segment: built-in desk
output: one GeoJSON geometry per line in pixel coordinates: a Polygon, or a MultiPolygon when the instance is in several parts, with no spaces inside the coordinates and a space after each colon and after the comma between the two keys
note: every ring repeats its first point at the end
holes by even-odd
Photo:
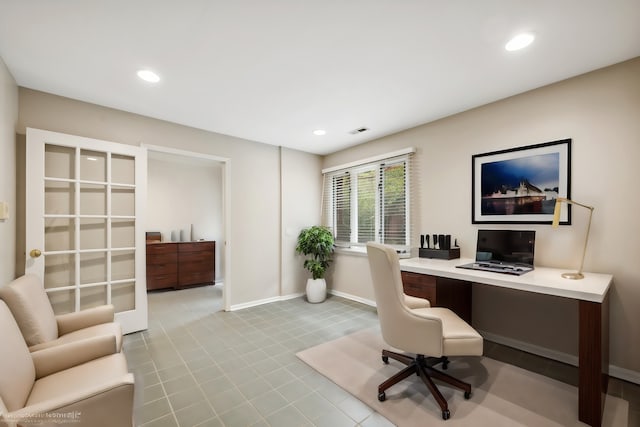
{"type": "MultiPolygon", "coordinates": [[[[568,270],[539,267],[521,276],[456,268],[457,265],[474,262],[470,259],[440,260],[436,259],[412,258],[400,260],[401,271],[435,277],[438,284],[438,278],[454,279],[459,289],[461,284],[466,282],[469,286],[473,283],[497,286],[510,289],[568,298],[577,301],[579,317],[579,349],[578,353],[579,367],[579,420],[591,426],[600,426],[608,382],[609,330],[608,293],[613,277],[608,274],[584,273],[585,277],[581,280],[563,279],[560,274],[568,270]]],[[[436,288],[434,297],[438,305],[448,306],[447,301],[456,301],[460,299],[449,296],[439,302],[436,288]]],[[[460,310],[460,305],[448,308],[460,310]]],[[[444,287],[447,282],[441,281],[444,287]]]]}

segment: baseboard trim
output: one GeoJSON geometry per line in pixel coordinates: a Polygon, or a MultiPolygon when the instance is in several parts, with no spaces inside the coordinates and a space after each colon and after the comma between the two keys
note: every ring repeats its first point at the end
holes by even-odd
{"type": "Polygon", "coordinates": [[[281,300],[281,297],[272,297],[270,298],[266,298],[266,299],[250,301],[250,302],[233,305],[231,305],[229,311],[235,311],[253,307],[259,306],[261,305],[279,301],[281,300]]]}
{"type": "Polygon", "coordinates": [[[506,337],[481,330],[477,330],[485,339],[520,350],[558,361],[575,366],[578,366],[578,357],[570,354],[553,350],[540,346],[518,340],[508,337],[506,337]]]}
{"type": "Polygon", "coordinates": [[[638,372],[616,366],[610,364],[609,369],[609,375],[613,377],[618,378],[630,382],[640,385],[640,372],[638,372]]]}
{"type": "MultiPolygon", "coordinates": [[[[569,364],[573,366],[578,366],[578,357],[570,354],[553,350],[521,341],[484,331],[477,330],[485,339],[514,348],[554,360],[569,364]]],[[[609,374],[610,376],[640,385],[640,372],[630,370],[613,365],[609,365],[609,374]]]]}
{"type": "Polygon", "coordinates": [[[305,292],[301,292],[292,294],[285,295],[280,297],[280,300],[283,301],[297,298],[301,297],[305,295],[305,292]]]}
{"type": "Polygon", "coordinates": [[[369,306],[376,307],[376,305],[375,301],[363,298],[350,294],[334,290],[329,290],[329,293],[333,295],[354,301],[364,304],[369,306]]]}
{"type": "Polygon", "coordinates": [[[302,291],[301,293],[297,293],[281,296],[268,298],[260,300],[256,300],[245,303],[237,304],[231,306],[229,311],[235,311],[244,309],[258,306],[269,303],[288,300],[297,298],[306,295],[302,291]]]}

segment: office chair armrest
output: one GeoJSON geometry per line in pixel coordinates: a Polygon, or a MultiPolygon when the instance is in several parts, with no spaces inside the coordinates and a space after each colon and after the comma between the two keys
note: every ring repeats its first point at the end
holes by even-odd
{"type": "Polygon", "coordinates": [[[404,301],[406,306],[411,309],[423,308],[427,308],[431,307],[430,304],[429,300],[422,298],[412,296],[404,294],[404,301]]]}
{"type": "Polygon", "coordinates": [[[59,336],[82,329],[100,324],[114,322],[114,305],[104,305],[75,312],[56,316],[59,336]]]}
{"type": "Polygon", "coordinates": [[[36,378],[38,379],[52,374],[87,362],[92,360],[113,354],[117,352],[116,343],[116,337],[112,335],[105,335],[85,339],[59,345],[35,351],[31,353],[36,372],[36,378]]]}

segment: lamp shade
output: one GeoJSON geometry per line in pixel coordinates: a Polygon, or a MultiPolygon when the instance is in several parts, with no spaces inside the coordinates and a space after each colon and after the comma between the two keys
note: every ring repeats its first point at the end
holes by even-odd
{"type": "Polygon", "coordinates": [[[561,203],[567,199],[561,198],[557,198],[555,204],[553,217],[552,226],[553,227],[555,228],[559,226],[560,217],[561,209],[561,203]]]}

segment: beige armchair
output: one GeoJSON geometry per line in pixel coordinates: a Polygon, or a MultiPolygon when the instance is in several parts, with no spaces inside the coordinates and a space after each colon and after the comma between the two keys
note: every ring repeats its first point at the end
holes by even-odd
{"type": "Polygon", "coordinates": [[[63,424],[91,427],[132,426],[134,386],[134,377],[128,370],[124,354],[115,350],[116,344],[114,336],[100,336],[32,352],[27,347],[20,330],[6,304],[0,300],[0,335],[2,342],[0,349],[0,426],[28,425],[51,426],[63,424]]]}
{"type": "Polygon", "coordinates": [[[122,331],[119,323],[114,322],[114,306],[106,305],[71,313],[56,316],[40,281],[35,275],[25,275],[0,288],[0,297],[7,305],[11,311],[30,350],[34,351],[79,340],[103,335],[114,336],[116,340],[116,351],[120,352],[122,347],[122,331]]]}
{"type": "Polygon", "coordinates": [[[471,385],[435,369],[434,365],[442,363],[444,370],[449,362],[447,356],[481,356],[483,351],[483,339],[474,329],[449,309],[440,307],[419,307],[415,301],[404,294],[399,262],[397,254],[392,248],[374,243],[367,243],[367,252],[383,339],[388,345],[415,355],[415,357],[382,349],[382,361],[387,364],[389,357],[408,366],[378,386],[378,399],[382,401],[386,400],[385,390],[414,374],[418,375],[433,395],[442,410],[442,416],[445,420],[451,417],[447,402],[432,380],[434,379],[447,383],[464,391],[464,397],[468,399],[471,395],[471,385]]]}

